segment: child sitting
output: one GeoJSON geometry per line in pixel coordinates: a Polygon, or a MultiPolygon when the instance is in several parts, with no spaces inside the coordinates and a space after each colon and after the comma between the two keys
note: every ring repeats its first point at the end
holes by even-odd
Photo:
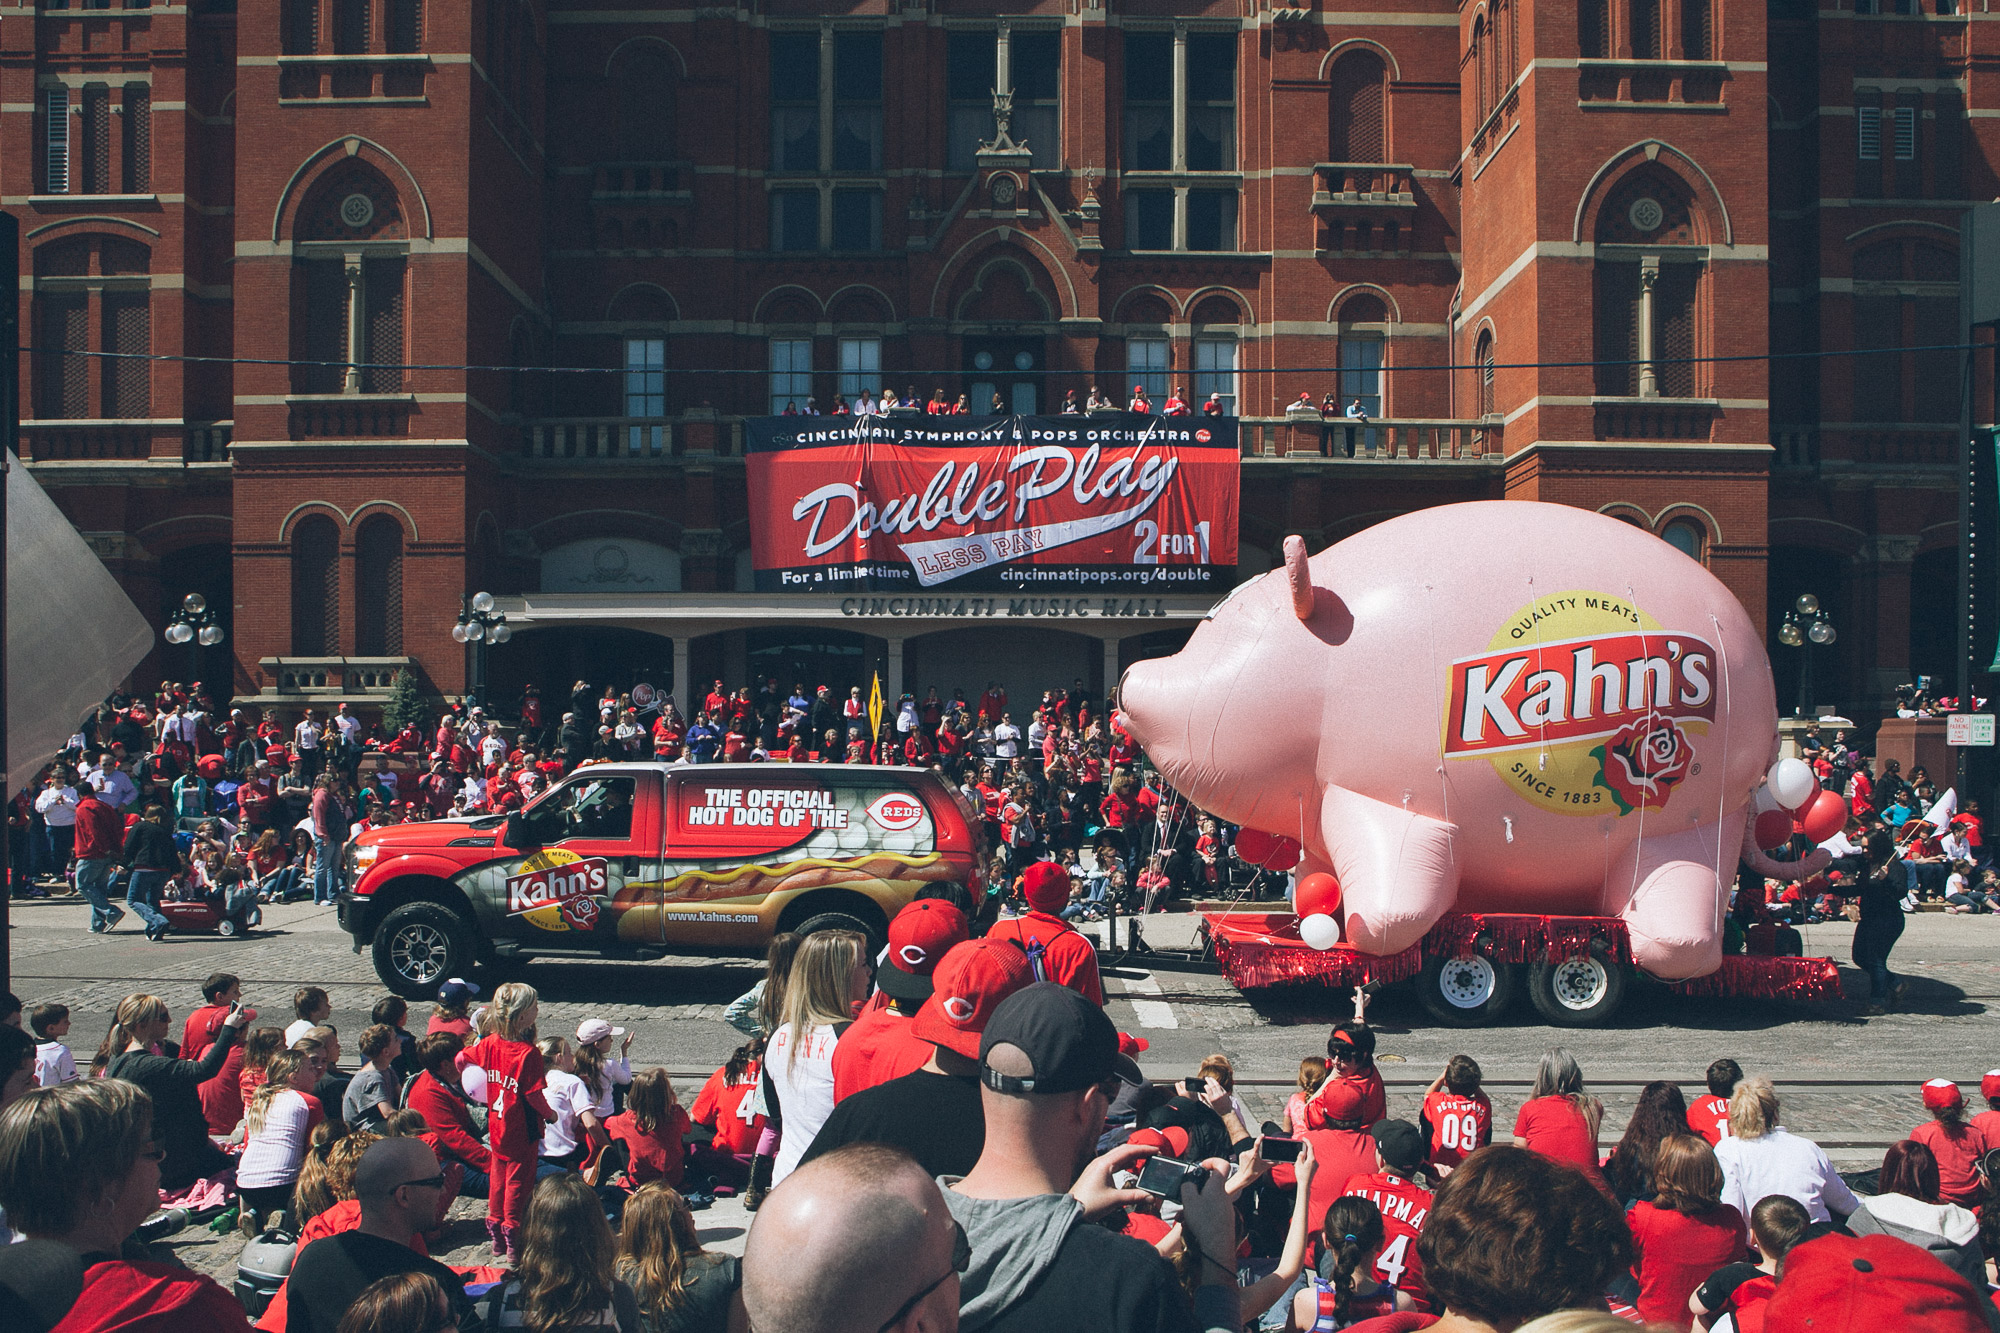
{"type": "Polygon", "coordinates": [[[57,1003],[37,1004],[29,1013],[29,1024],[38,1040],[35,1053],[35,1075],[39,1086],[48,1087],[76,1080],[79,1076],[72,1054],[62,1040],[70,1029],[70,1014],[67,1006],[57,1003]]]}

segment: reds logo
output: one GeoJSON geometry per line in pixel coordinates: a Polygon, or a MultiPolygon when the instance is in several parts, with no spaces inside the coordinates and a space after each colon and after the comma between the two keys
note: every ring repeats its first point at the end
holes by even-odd
{"type": "Polygon", "coordinates": [[[924,819],[925,809],[921,801],[906,793],[894,792],[879,797],[867,807],[868,818],[879,827],[890,832],[903,832],[917,827],[924,819]]]}

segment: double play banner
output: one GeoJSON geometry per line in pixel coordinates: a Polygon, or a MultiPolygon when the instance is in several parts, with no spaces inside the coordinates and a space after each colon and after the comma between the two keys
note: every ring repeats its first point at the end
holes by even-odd
{"type": "Polygon", "coordinates": [[[1037,417],[774,417],[746,422],[753,562],[757,591],[1118,589],[1166,592],[1224,587],[1236,562],[1239,491],[1237,423],[1234,418],[1113,415],[1037,417]]]}

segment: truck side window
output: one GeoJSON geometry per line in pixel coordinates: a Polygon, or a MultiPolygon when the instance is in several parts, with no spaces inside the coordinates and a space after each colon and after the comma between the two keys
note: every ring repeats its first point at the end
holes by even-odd
{"type": "Polygon", "coordinates": [[[622,840],[631,837],[635,780],[629,776],[573,781],[536,806],[530,816],[537,837],[544,843],[555,843],[571,839],[622,840]]]}

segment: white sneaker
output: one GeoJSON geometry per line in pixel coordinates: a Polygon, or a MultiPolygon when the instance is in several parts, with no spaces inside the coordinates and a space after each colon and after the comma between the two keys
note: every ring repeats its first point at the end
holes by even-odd
{"type": "Polygon", "coordinates": [[[1916,909],[1916,900],[1914,894],[1909,894],[1900,900],[1899,904],[1903,912],[1908,913],[1914,913],[1916,909]]]}

